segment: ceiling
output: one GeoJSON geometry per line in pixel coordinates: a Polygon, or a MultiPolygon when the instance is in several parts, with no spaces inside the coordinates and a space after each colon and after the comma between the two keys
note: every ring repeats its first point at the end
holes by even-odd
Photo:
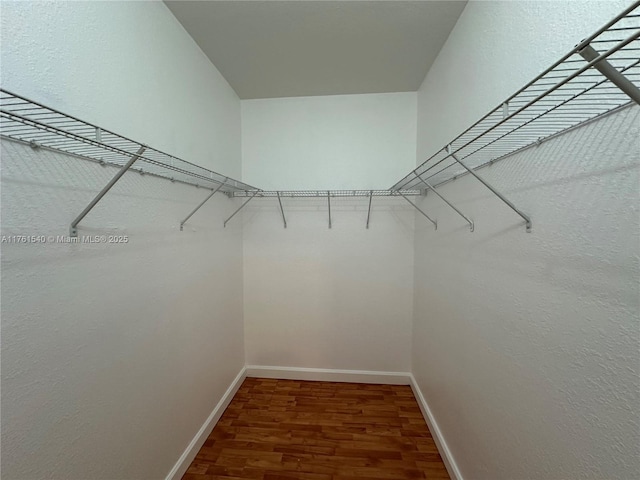
{"type": "Polygon", "coordinates": [[[419,87],[467,2],[450,0],[444,1],[423,0],[419,1],[279,1],[275,0],[255,1],[165,1],[169,8],[242,99],[345,94],[416,91],[419,87]]]}

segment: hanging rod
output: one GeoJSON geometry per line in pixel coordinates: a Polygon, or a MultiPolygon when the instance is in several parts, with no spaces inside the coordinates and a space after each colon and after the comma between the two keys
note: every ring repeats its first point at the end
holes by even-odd
{"type": "MultiPolygon", "coordinates": [[[[392,186],[390,190],[397,191],[417,188],[426,181],[435,188],[470,173],[486,184],[475,171],[586,123],[627,106],[632,102],[640,103],[640,0],[636,2],[578,45],[559,60],[499,105],[392,186]]],[[[530,232],[531,222],[527,216],[495,189],[491,190],[520,215],[530,232]]]]}
{"type": "MultiPolygon", "coordinates": [[[[44,148],[96,161],[102,164],[118,167],[119,171],[101,191],[70,224],[70,236],[77,236],[79,223],[127,171],[135,171],[195,186],[223,192],[230,196],[235,191],[258,191],[255,187],[186,161],[115,133],[4,89],[0,87],[0,136],[26,143],[35,148],[44,148]]],[[[181,228],[184,223],[202,204],[181,223],[181,228]]]]}

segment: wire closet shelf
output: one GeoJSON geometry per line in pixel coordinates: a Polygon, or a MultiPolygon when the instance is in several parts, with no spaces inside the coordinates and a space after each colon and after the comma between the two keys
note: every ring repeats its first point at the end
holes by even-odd
{"type": "Polygon", "coordinates": [[[640,8],[640,1],[635,3],[592,35],[585,39],[553,65],[510,97],[392,186],[391,190],[423,188],[428,184],[434,188],[500,160],[602,116],[640,102],[640,8]]]}
{"type": "MultiPolygon", "coordinates": [[[[291,198],[327,197],[328,196],[337,198],[344,197],[385,197],[407,195],[422,195],[422,190],[418,188],[400,191],[388,190],[298,190],[260,191],[256,193],[256,198],[274,197],[291,198]]],[[[238,191],[233,193],[233,197],[252,197],[254,192],[238,191]]]]}
{"type": "Polygon", "coordinates": [[[437,222],[408,198],[430,190],[467,222],[473,232],[475,223],[439,193],[435,188],[466,174],[473,175],[525,221],[527,231],[531,231],[531,219],[475,172],[495,162],[598,118],[640,102],[640,0],[636,2],[592,35],[581,42],[567,54],[392,186],[386,190],[305,190],[265,191],[186,161],[16,94],[0,88],[0,136],[28,143],[34,148],[52,149],[120,168],[117,174],[71,223],[70,236],[76,236],[78,223],[84,218],[126,171],[131,170],[209,189],[210,193],[180,224],[180,229],[216,192],[226,193],[230,197],[247,197],[243,204],[224,222],[224,226],[253,198],[277,198],[285,229],[287,225],[281,197],[325,197],[331,226],[331,197],[368,197],[367,229],[369,225],[372,197],[400,197],[408,202],[437,228],[437,222]]]}
{"type": "Polygon", "coordinates": [[[102,164],[123,167],[132,158],[137,156],[136,166],[130,169],[143,173],[162,177],[170,180],[210,189],[220,188],[221,192],[230,194],[235,191],[254,191],[259,189],[186,161],[87,122],[16,94],[0,88],[0,132],[2,136],[28,143],[35,148],[43,147],[97,161],[102,164]]]}

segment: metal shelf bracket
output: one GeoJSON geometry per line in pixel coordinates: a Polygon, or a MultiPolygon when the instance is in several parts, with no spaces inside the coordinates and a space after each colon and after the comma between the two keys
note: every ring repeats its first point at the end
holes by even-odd
{"type": "MultiPolygon", "coordinates": [[[[609,63],[606,58],[602,58],[592,66],[632,99],[635,102],[640,105],[640,90],[624,75],[609,63]]],[[[588,62],[591,62],[602,55],[588,43],[577,52],[588,62]]]]}
{"type": "Polygon", "coordinates": [[[369,229],[370,218],[372,201],[373,193],[373,191],[370,191],[368,207],[368,211],[366,225],[366,229],[369,229]]]}
{"type": "Polygon", "coordinates": [[[146,149],[146,145],[142,145],[138,150],[130,159],[116,174],[108,183],[85,208],[71,223],[70,228],[70,237],[78,237],[78,232],[77,227],[81,220],[85,217],[124,174],[140,157],[146,149]]]}
{"type": "Polygon", "coordinates": [[[435,189],[432,185],[425,180],[418,174],[415,172],[413,172],[420,181],[426,185],[428,189],[432,191],[459,215],[468,222],[470,227],[470,231],[473,232],[474,230],[474,222],[466,216],[457,208],[446,199],[438,192],[435,189]]]}
{"type": "Polygon", "coordinates": [[[213,190],[211,194],[210,194],[185,218],[180,223],[180,231],[183,231],[183,227],[184,225],[189,219],[194,214],[211,198],[215,195],[226,182],[228,179],[228,177],[225,177],[224,181],[218,185],[218,187],[213,190]]]}
{"type": "Polygon", "coordinates": [[[407,197],[403,194],[398,192],[400,196],[401,196],[419,212],[430,221],[434,225],[435,229],[436,231],[437,229],[437,220],[432,220],[429,216],[407,197]]]}
{"type": "Polygon", "coordinates": [[[280,195],[280,193],[278,190],[277,195],[277,196],[282,217],[285,230],[287,228],[287,224],[285,216],[283,209],[282,203],[280,195]]]}
{"type": "Polygon", "coordinates": [[[328,210],[328,228],[330,229],[332,228],[331,213],[331,212],[330,191],[327,191],[328,210]]]}
{"type": "Polygon", "coordinates": [[[243,208],[254,198],[255,198],[258,193],[258,191],[256,191],[252,196],[241,205],[238,209],[233,212],[231,216],[226,219],[223,224],[223,227],[226,228],[226,224],[243,208]]]}
{"type": "Polygon", "coordinates": [[[449,144],[446,149],[448,154],[460,165],[469,173],[473,176],[479,181],[513,210],[520,216],[525,220],[526,230],[527,233],[531,233],[532,225],[530,217],[519,210],[516,206],[493,187],[481,177],[472,169],[471,169],[464,163],[458,159],[456,155],[452,151],[449,144]]]}

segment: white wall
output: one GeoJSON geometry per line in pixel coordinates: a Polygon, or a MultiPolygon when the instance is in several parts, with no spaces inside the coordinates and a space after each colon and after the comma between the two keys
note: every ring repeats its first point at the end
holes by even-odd
{"type": "MultiPolygon", "coordinates": [[[[414,317],[412,370],[464,477],[473,480],[585,478],[635,479],[640,468],[637,449],[640,439],[637,423],[640,307],[638,303],[639,257],[639,107],[633,107],[481,170],[481,174],[533,218],[533,233],[526,234],[521,219],[469,175],[442,187],[442,193],[475,221],[477,231],[470,233],[465,223],[432,194],[420,203],[440,221],[437,233],[421,219],[416,220],[414,317]]],[[[419,93],[419,160],[438,149],[585,36],[619,12],[628,2],[589,3],[559,2],[470,2],[419,93]],[[473,92],[468,93],[462,72],[474,72],[473,92]]]]}
{"type": "MultiPolygon", "coordinates": [[[[374,199],[370,230],[365,229],[368,199],[332,199],[333,228],[328,230],[327,199],[283,199],[288,228],[284,229],[276,199],[256,199],[246,207],[244,231],[244,292],[246,356],[248,365],[256,365],[407,372],[409,368],[412,306],[413,215],[402,199],[374,199]]],[[[242,101],[243,177],[248,182],[259,179],[261,187],[267,189],[296,189],[385,188],[411,168],[415,160],[415,93],[356,95],[242,101]]]]}
{"type": "Polygon", "coordinates": [[[367,198],[332,199],[332,229],[328,228],[327,199],[282,199],[288,226],[284,229],[276,198],[257,200],[245,215],[244,236],[244,304],[246,360],[248,365],[257,365],[397,372],[409,372],[410,363],[413,275],[413,214],[401,200],[377,198],[373,200],[370,228],[366,230],[367,198]]]}
{"type": "MultiPolygon", "coordinates": [[[[221,196],[213,199],[189,221],[183,233],[178,230],[179,221],[207,194],[204,190],[132,173],[126,175],[80,225],[80,234],[116,233],[130,235],[127,245],[2,244],[2,477],[8,479],[84,479],[165,478],[243,365],[241,222],[233,222],[224,230],[221,221],[238,203],[221,196]]],[[[161,2],[2,2],[2,86],[221,172],[234,175],[240,174],[240,107],[238,98],[161,2]]],[[[70,222],[114,173],[115,169],[3,140],[2,147],[2,235],[67,235],[70,222]]]]}
{"type": "Polygon", "coordinates": [[[418,93],[418,126],[417,159],[421,163],[559,59],[578,43],[630,5],[631,0],[512,1],[470,0],[433,65],[430,69],[418,93]]]}
{"type": "Polygon", "coordinates": [[[242,100],[242,136],[243,180],[267,190],[306,189],[386,189],[415,165],[416,93],[406,93],[350,95],[250,100],[242,100]]]}

